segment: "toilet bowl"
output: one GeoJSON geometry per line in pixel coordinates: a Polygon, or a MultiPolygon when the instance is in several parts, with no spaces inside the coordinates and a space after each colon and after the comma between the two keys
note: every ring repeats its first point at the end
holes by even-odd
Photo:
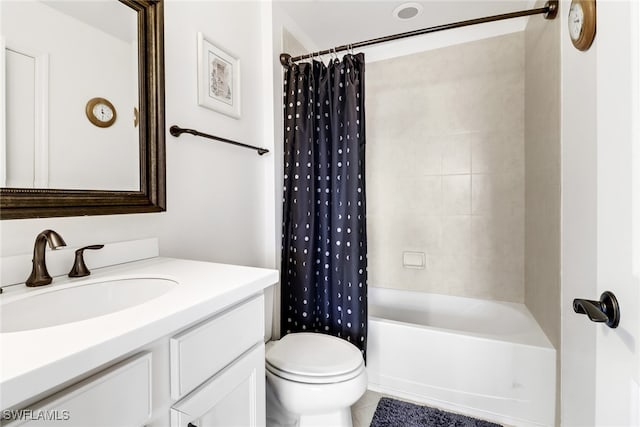
{"type": "Polygon", "coordinates": [[[278,341],[268,343],[266,354],[267,396],[267,426],[295,426],[304,427],[318,426],[352,427],[350,407],[365,393],[367,385],[367,376],[361,352],[355,346],[344,340],[323,333],[290,333],[278,341]]]}

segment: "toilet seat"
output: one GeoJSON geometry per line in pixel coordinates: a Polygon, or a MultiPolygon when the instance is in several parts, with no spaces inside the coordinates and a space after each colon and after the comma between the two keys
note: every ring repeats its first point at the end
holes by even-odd
{"type": "Polygon", "coordinates": [[[274,344],[266,351],[266,369],[274,375],[287,380],[304,383],[327,384],[351,380],[361,374],[365,368],[362,356],[358,348],[343,339],[320,333],[303,333],[290,333],[274,344]]]}
{"type": "Polygon", "coordinates": [[[364,363],[357,369],[348,373],[338,375],[316,376],[309,376],[294,374],[280,370],[267,363],[266,368],[267,371],[276,376],[289,381],[312,384],[332,384],[351,380],[361,374],[365,370],[364,363]]]}

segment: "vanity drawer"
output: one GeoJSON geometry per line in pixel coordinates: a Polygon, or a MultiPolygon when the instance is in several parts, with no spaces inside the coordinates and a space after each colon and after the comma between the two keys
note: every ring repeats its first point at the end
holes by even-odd
{"type": "Polygon", "coordinates": [[[116,426],[141,427],[150,419],[152,408],[151,385],[151,353],[145,353],[117,364],[98,374],[88,378],[25,409],[8,415],[7,411],[3,411],[2,417],[16,420],[3,426],[19,426],[32,427],[45,426],[84,427],[111,427],[116,426]]]}
{"type": "Polygon", "coordinates": [[[229,364],[235,359],[257,343],[263,341],[264,333],[264,296],[261,294],[183,332],[170,339],[170,359],[171,371],[170,378],[171,398],[176,400],[188,393],[229,364]]]}

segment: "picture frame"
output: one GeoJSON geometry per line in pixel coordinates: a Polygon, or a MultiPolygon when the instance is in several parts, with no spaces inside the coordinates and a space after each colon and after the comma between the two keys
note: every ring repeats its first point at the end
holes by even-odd
{"type": "Polygon", "coordinates": [[[238,58],[216,46],[204,36],[202,32],[198,32],[198,105],[213,110],[237,119],[241,118],[240,91],[240,62],[238,58]]]}

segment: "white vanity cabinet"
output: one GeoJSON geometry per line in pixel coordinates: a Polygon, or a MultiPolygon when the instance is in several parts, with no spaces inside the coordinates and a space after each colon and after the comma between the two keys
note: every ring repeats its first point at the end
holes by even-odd
{"type": "Polygon", "coordinates": [[[142,427],[150,420],[152,410],[151,379],[152,373],[152,353],[145,352],[115,365],[37,403],[19,411],[3,411],[2,418],[14,420],[2,425],[31,427],[52,426],[79,427],[106,427],[121,426],[142,427]]]}
{"type": "Polygon", "coordinates": [[[171,407],[171,427],[185,427],[242,426],[249,427],[265,425],[265,380],[264,361],[265,353],[263,340],[264,330],[264,299],[261,294],[179,334],[170,339],[171,381],[171,399],[182,398],[171,407]]]}
{"type": "Polygon", "coordinates": [[[264,315],[264,295],[259,293],[163,338],[140,348],[123,360],[39,401],[11,414],[4,411],[2,415],[6,420],[0,425],[14,427],[18,426],[39,427],[45,426],[84,427],[204,427],[265,426],[264,315]]]}
{"type": "MultiPolygon", "coordinates": [[[[31,262],[31,253],[2,259],[4,283],[16,283],[3,286],[0,305],[3,316],[15,321],[2,306],[24,300],[26,306],[40,296],[55,292],[64,303],[44,307],[46,318],[57,319],[56,314],[71,305],[86,309],[89,317],[38,327],[32,326],[14,331],[0,328],[0,426],[158,427],[265,426],[265,382],[264,359],[265,304],[270,306],[273,296],[272,285],[278,282],[278,270],[171,258],[158,257],[157,240],[147,241],[106,244],[101,253],[106,257],[101,267],[93,269],[91,277],[76,279],[58,275],[50,286],[34,290],[17,281],[24,280],[18,268],[31,262]],[[134,285],[148,279],[170,281],[176,285],[162,294],[144,298],[135,305],[104,311],[105,301],[83,291],[96,284],[110,283],[114,286],[128,286],[120,290],[122,299],[138,298],[140,288],[134,285]],[[14,272],[7,265],[15,267],[15,274],[7,279],[6,272],[14,272]]],[[[35,309],[34,316],[41,314],[35,309]]]]}

